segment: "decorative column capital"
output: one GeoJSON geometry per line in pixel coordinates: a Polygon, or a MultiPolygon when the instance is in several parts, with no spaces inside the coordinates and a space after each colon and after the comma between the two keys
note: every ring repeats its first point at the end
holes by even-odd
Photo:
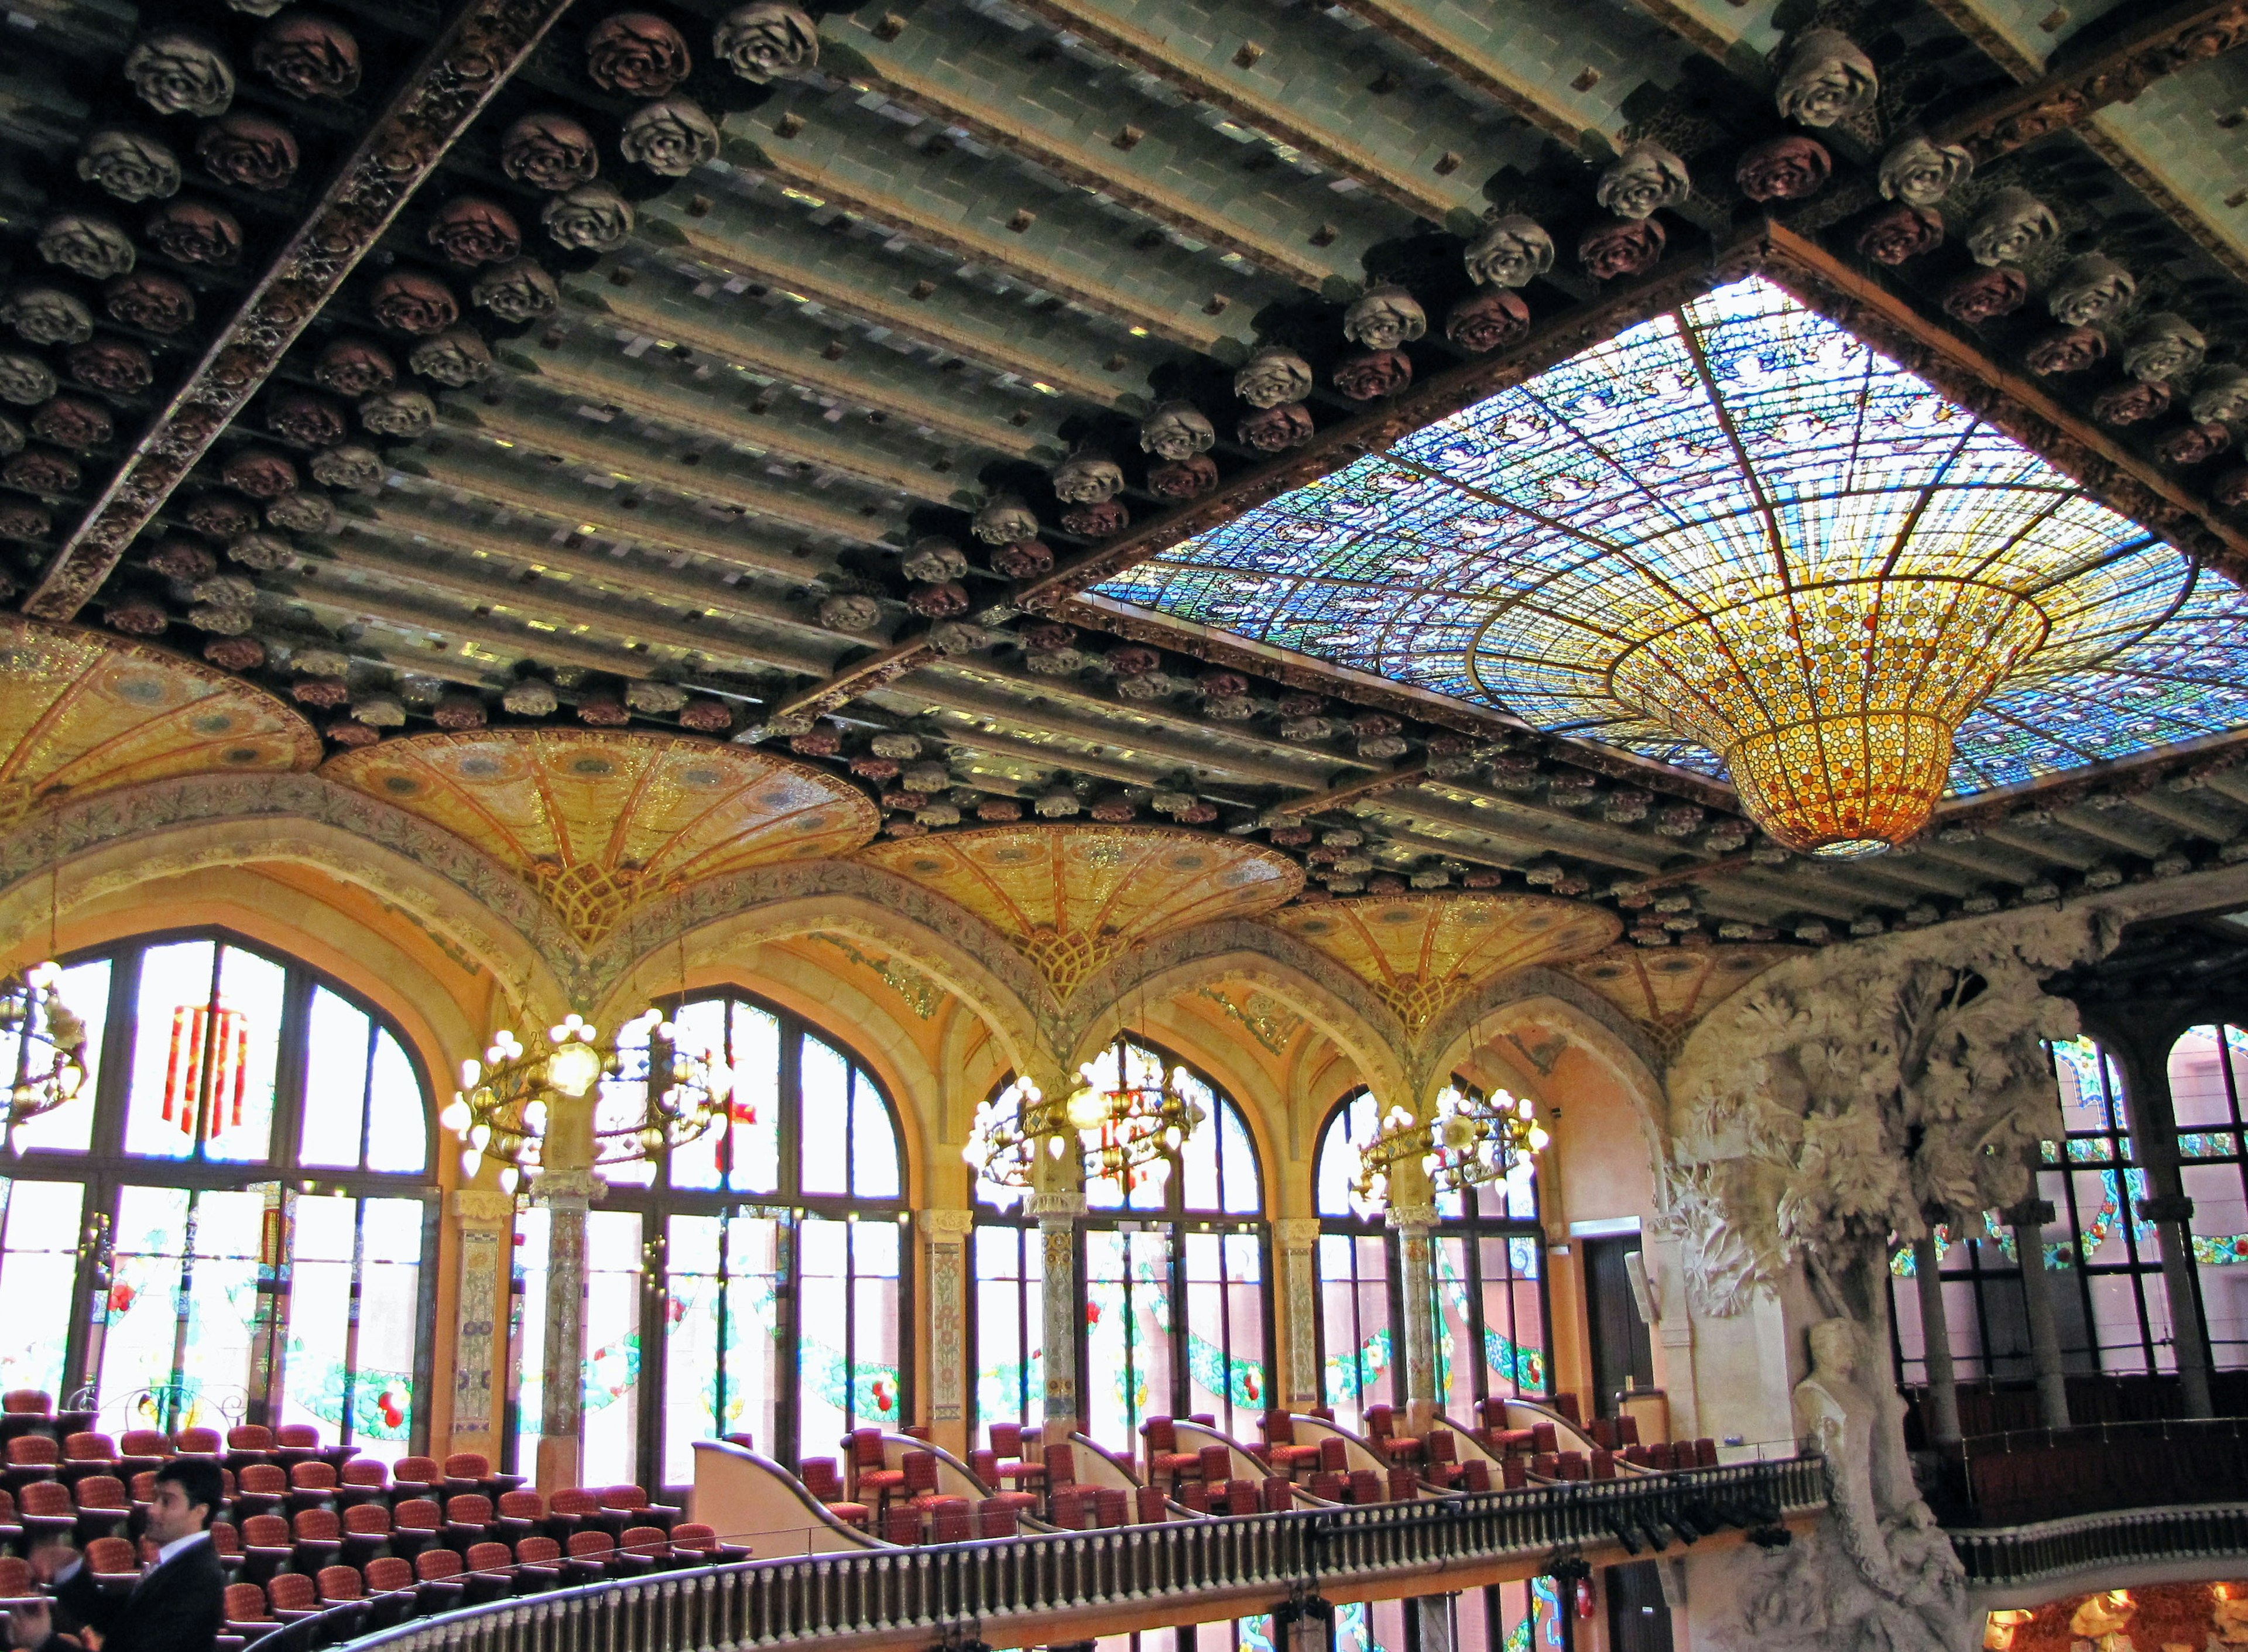
{"type": "Polygon", "coordinates": [[[976,1215],[971,1209],[935,1208],[915,1212],[915,1220],[920,1226],[924,1240],[931,1244],[963,1242],[972,1230],[976,1215]]]}
{"type": "Polygon", "coordinates": [[[2189,1196],[2179,1194],[2143,1197],[2135,1202],[2135,1212],[2142,1220],[2158,1223],[2175,1222],[2183,1224],[2190,1222],[2195,1214],[2195,1201],[2189,1196]]]}
{"type": "Polygon", "coordinates": [[[515,1196],[493,1189],[465,1188],[454,1189],[449,1196],[453,1217],[460,1223],[505,1227],[511,1223],[515,1209],[515,1196]]]}
{"type": "Polygon", "coordinates": [[[606,1193],[607,1184],[590,1169],[548,1171],[536,1179],[531,1196],[534,1203],[559,1210],[575,1210],[582,1212],[606,1193]]]}
{"type": "Polygon", "coordinates": [[[2057,1215],[2055,1203],[2050,1200],[2031,1197],[2007,1208],[2001,1212],[2002,1219],[2011,1226],[2039,1229],[2054,1222],[2057,1215]]]}
{"type": "Polygon", "coordinates": [[[1311,1251],[1316,1248],[1321,1224],[1317,1217],[1287,1217],[1275,1220],[1271,1225],[1275,1242],[1284,1252],[1296,1253],[1311,1251]]]}
{"type": "Polygon", "coordinates": [[[1088,1207],[1084,1193],[1074,1190],[1043,1190],[1031,1192],[1025,1198],[1025,1212],[1043,1224],[1058,1221],[1068,1221],[1085,1215],[1088,1207]]]}
{"type": "Polygon", "coordinates": [[[1438,1213],[1432,1203],[1424,1204],[1393,1205],[1387,1210],[1384,1221],[1388,1227],[1408,1234],[1417,1229],[1422,1233],[1436,1225],[1438,1220],[1438,1213]]]}

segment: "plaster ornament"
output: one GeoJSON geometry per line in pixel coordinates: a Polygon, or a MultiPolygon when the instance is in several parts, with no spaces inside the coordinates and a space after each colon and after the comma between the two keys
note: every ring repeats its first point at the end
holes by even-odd
{"type": "Polygon", "coordinates": [[[105,622],[114,629],[130,635],[152,636],[161,634],[168,625],[168,617],[162,607],[152,600],[143,598],[127,598],[110,603],[104,610],[105,622]]]}
{"type": "Polygon", "coordinates": [[[339,678],[349,673],[349,656],[339,650],[314,647],[297,649],[291,655],[289,662],[291,669],[305,676],[339,678]]]}
{"type": "Polygon", "coordinates": [[[1130,525],[1129,510],[1121,499],[1111,499],[1069,508],[1062,513],[1062,524],[1066,530],[1088,538],[1100,538],[1114,536],[1130,525]]]}
{"type": "Polygon", "coordinates": [[[450,731],[470,731],[486,727],[489,722],[488,712],[482,700],[470,692],[457,691],[443,694],[431,709],[432,721],[440,728],[450,731]]]}
{"type": "Polygon", "coordinates": [[[323,730],[324,737],[333,744],[346,749],[359,749],[379,743],[381,737],[379,730],[371,726],[346,719],[330,723],[323,730]]]}
{"type": "Polygon", "coordinates": [[[2200,464],[2224,451],[2231,444],[2231,431],[2222,423],[2206,422],[2194,425],[2172,432],[2157,445],[2157,454],[2167,463],[2184,468],[2200,464]]]}
{"type": "Polygon", "coordinates": [[[256,622],[256,613],[253,606],[230,606],[210,603],[197,603],[189,607],[185,616],[188,623],[216,636],[237,637],[250,632],[256,622]]]}
{"type": "Polygon", "coordinates": [[[390,329],[413,336],[434,336],[458,320],[458,304],[451,291],[437,279],[409,269],[394,269],[378,278],[369,298],[369,309],[379,323],[390,329]]]}
{"type": "Polygon", "coordinates": [[[295,490],[300,483],[293,463],[284,455],[264,449],[244,449],[228,459],[219,475],[226,484],[253,499],[267,502],[295,490]]]}
{"type": "Polygon", "coordinates": [[[1998,265],[1982,269],[1957,278],[1946,290],[1942,303],[1945,312],[1967,325],[1978,325],[2009,313],[2018,308],[2027,298],[2027,280],[2023,272],[2010,266],[1998,265]]]}
{"type": "Polygon", "coordinates": [[[714,51],[740,76],[759,85],[816,65],[819,55],[819,38],[812,18],[792,6],[763,0],[730,11],[716,25],[713,39],[714,51]]]}
{"type": "Polygon", "coordinates": [[[541,215],[541,222],[554,242],[567,248],[607,252],[622,246],[633,231],[636,217],[630,202],[608,185],[595,183],[579,186],[550,200],[541,215]]]}
{"type": "Polygon", "coordinates": [[[153,384],[154,365],[147,352],[130,341],[115,339],[96,339],[70,348],[65,359],[74,380],[86,386],[119,394],[134,394],[153,384]]]}
{"type": "Polygon", "coordinates": [[[229,539],[257,528],[258,519],[255,510],[238,496],[226,491],[214,490],[199,495],[186,507],[186,520],[198,531],[217,539],[229,539]]]}
{"type": "Polygon", "coordinates": [[[1367,401],[1399,394],[1412,383],[1411,360],[1400,351],[1380,350],[1345,358],[1333,369],[1333,380],[1335,389],[1354,401],[1367,401]]]}
{"type": "Polygon", "coordinates": [[[2164,312],[2145,316],[2126,338],[2122,360],[2126,371],[2142,382],[2165,381],[2190,373],[2201,365],[2207,344],[2203,334],[2176,313],[2164,312]]]}
{"type": "Polygon", "coordinates": [[[1896,144],[1883,156],[1878,175],[1882,197],[1917,208],[1936,205],[1973,174],[1973,161],[1968,151],[1958,145],[1936,143],[1924,135],[1915,135],[1896,144]]]}
{"type": "Polygon", "coordinates": [[[1145,480],[1149,491],[1162,499],[1185,501],[1203,497],[1217,487],[1219,478],[1215,462],[1206,455],[1198,455],[1183,461],[1151,467],[1145,480]]]}
{"type": "Polygon", "coordinates": [[[1639,275],[1652,268],[1662,255],[1667,238],[1660,221],[1649,218],[1639,221],[1621,220],[1593,228],[1580,238],[1576,253],[1581,266],[1594,280],[1604,281],[1639,275]]]}
{"type": "Polygon", "coordinates": [[[1124,699],[1144,703],[1166,698],[1176,691],[1181,685],[1167,673],[1158,670],[1140,675],[1119,678],[1114,684],[1117,694],[1124,699]]]}
{"type": "Polygon", "coordinates": [[[2082,326],[2111,319],[2128,309],[2135,293],[2135,279],[2128,270],[2100,254],[2087,254],[2071,260],[2060,271],[2047,294],[2047,307],[2054,318],[2066,326],[2082,326]]]}
{"type": "Polygon", "coordinates": [[[285,127],[260,116],[238,113],[208,124],[199,133],[195,149],[206,169],[221,181],[258,192],[270,193],[286,188],[297,175],[300,157],[295,137],[285,127]]]}
{"type": "Polygon", "coordinates": [[[123,230],[104,216],[75,212],[52,214],[42,225],[37,237],[38,250],[45,262],[86,278],[99,281],[133,270],[136,250],[123,230]]]}
{"type": "Polygon", "coordinates": [[[478,278],[471,289],[470,302],[505,322],[517,325],[539,319],[553,313],[559,305],[559,287],[552,276],[533,260],[520,257],[487,269],[478,278]]]}
{"type": "Polygon", "coordinates": [[[353,35],[338,24],[302,12],[290,11],[274,19],[260,34],[251,51],[251,66],[283,92],[299,99],[349,98],[359,87],[361,75],[360,49],[353,35]]]}
{"type": "Polygon", "coordinates": [[[934,827],[957,825],[961,818],[959,808],[949,801],[933,801],[918,809],[914,817],[915,823],[926,827],[934,827]]]}
{"type": "Polygon", "coordinates": [[[970,572],[966,555],[951,541],[938,536],[920,539],[901,557],[901,569],[908,579],[923,583],[934,583],[961,580],[970,572]]]}
{"type": "Polygon", "coordinates": [[[195,582],[189,594],[195,602],[232,607],[244,607],[255,602],[257,592],[254,583],[240,575],[215,574],[195,582]]]}
{"type": "Polygon", "coordinates": [[[1128,797],[1121,795],[1100,800],[1091,806],[1090,814],[1093,820],[1106,824],[1121,824],[1132,821],[1136,814],[1135,807],[1128,797]]]}
{"type": "Polygon", "coordinates": [[[922,755],[922,742],[917,737],[906,733],[886,732],[874,735],[869,741],[869,750],[874,756],[899,761],[909,761],[922,755]]]}
{"type": "Polygon", "coordinates": [[[76,396],[58,396],[38,409],[31,421],[30,433],[42,440],[74,451],[85,452],[107,442],[113,435],[113,424],[108,410],[98,404],[76,396]]]}
{"type": "Polygon", "coordinates": [[[111,278],[103,287],[105,308],[111,319],[121,324],[167,337],[183,331],[194,324],[195,312],[193,293],[183,283],[158,271],[144,270],[111,278]]]}
{"type": "Polygon", "coordinates": [[[1594,189],[1597,203],[1621,219],[1640,220],[1685,199],[1690,191],[1690,180],[1684,161],[1668,148],[1648,141],[1631,144],[1602,173],[1594,189]]]}
{"type": "Polygon", "coordinates": [[[449,201],[432,216],[426,240],[455,264],[468,267],[511,259],[520,252],[522,237],[520,229],[512,214],[498,203],[478,197],[464,196],[449,201]]]}
{"type": "Polygon", "coordinates": [[[531,717],[551,716],[559,707],[559,698],[552,684],[538,678],[524,678],[510,686],[502,697],[503,708],[512,715],[531,717]]]}
{"type": "Polygon", "coordinates": [[[922,638],[942,656],[981,651],[993,646],[994,635],[988,628],[970,621],[945,620],[931,626],[922,638]]]}
{"type": "Polygon", "coordinates": [[[2011,187],[1999,189],[1986,202],[1966,234],[1965,243],[1975,261],[1986,266],[2029,261],[2059,236],[2059,224],[2050,209],[2026,189],[2011,187]]]}
{"type": "Polygon", "coordinates": [[[159,250],[177,262],[216,269],[230,268],[238,261],[243,247],[243,232],[237,218],[222,207],[198,200],[173,200],[152,212],[143,224],[143,234],[159,250]]]}
{"type": "Polygon", "coordinates": [[[1372,289],[1346,309],[1341,326],[1346,338],[1372,351],[1389,351],[1425,336],[1428,319],[1421,305],[1401,285],[1384,285],[1372,289]]]}
{"type": "Polygon", "coordinates": [[[593,693],[583,696],[574,709],[579,721],[590,727],[615,728],[628,725],[631,713],[618,699],[604,693],[593,693]]]}
{"type": "Polygon", "coordinates": [[[144,102],[161,114],[210,117],[224,113],[232,103],[236,87],[234,72],[223,52],[208,38],[187,30],[167,27],[141,37],[128,51],[120,72],[144,102]]]}
{"type": "Polygon", "coordinates": [[[2105,335],[2094,326],[2079,326],[2051,333],[2032,346],[2025,354],[2025,365],[2043,377],[2080,371],[2106,358],[2108,346],[2105,335]]]}
{"type": "Polygon", "coordinates": [[[641,10],[614,14],[596,24],[586,38],[587,77],[602,90],[620,95],[661,98],[688,77],[692,70],[691,52],[677,29],[662,18],[641,10]]]}
{"type": "Polygon", "coordinates": [[[971,603],[965,586],[955,580],[935,583],[916,585],[906,598],[906,605],[910,611],[925,618],[935,619],[952,618],[967,612],[971,603]]]}
{"type": "Polygon", "coordinates": [[[1781,117],[1816,129],[1831,127],[1871,110],[1879,98],[1879,76],[1871,60],[1857,45],[1837,30],[1816,29],[1801,35],[1790,49],[1775,86],[1774,104],[1781,117]]]}
{"type": "Polygon", "coordinates": [[[729,732],[733,725],[733,712],[730,707],[719,700],[694,700],[681,711],[678,717],[682,726],[698,732],[716,734],[729,732]]]}
{"type": "Polygon", "coordinates": [[[344,439],[349,428],[345,409],[326,396],[304,391],[288,391],[276,396],[266,407],[266,428],[284,439],[313,448],[329,447],[344,439]]]}
{"type": "Polygon", "coordinates": [[[239,565],[260,571],[271,571],[291,566],[295,559],[295,548],[289,540],[270,532],[252,532],[236,537],[227,546],[227,558],[239,565]]]}
{"type": "Polygon", "coordinates": [[[1893,267],[1941,246],[1944,237],[1944,222],[1936,208],[1898,204],[1876,214],[1861,230],[1855,242],[1858,251],[1876,262],[1893,267]]]}
{"type": "Polygon", "coordinates": [[[1123,644],[1111,649],[1103,658],[1112,675],[1119,678],[1134,678],[1156,673],[1162,666],[1162,656],[1154,649],[1140,644],[1123,644]]]}
{"type": "Polygon", "coordinates": [[[873,597],[856,593],[830,595],[820,602],[816,611],[819,622],[824,628],[854,634],[872,633],[880,627],[881,614],[880,605],[873,597]]]}
{"type": "Polygon", "coordinates": [[[1216,432],[1211,422],[1190,401],[1174,400],[1162,404],[1140,423],[1138,434],[1141,450],[1165,461],[1182,460],[1209,450],[1215,444],[1216,432]]]}
{"type": "Polygon", "coordinates": [[[1336,730],[1335,723],[1326,717],[1315,715],[1289,716],[1280,723],[1278,731],[1283,738],[1292,742],[1312,742],[1332,738],[1336,730]]]}
{"type": "Polygon", "coordinates": [[[266,507],[266,522],[272,527],[298,532],[326,534],[335,532],[341,524],[340,518],[332,501],[318,490],[301,490],[277,499],[266,507]]]}
{"type": "Polygon", "coordinates": [[[624,690],[624,703],[633,710],[652,716],[674,716],[686,707],[689,697],[687,690],[675,684],[648,680],[636,680],[626,683],[624,690]]]}
{"type": "Polygon", "coordinates": [[[9,456],[22,450],[27,439],[26,428],[15,418],[0,413],[0,457],[9,456]]]}
{"type": "Polygon", "coordinates": [[[1817,194],[1828,182],[1832,169],[1832,158],[1824,146],[1805,135],[1784,134],[1752,147],[1744,154],[1736,166],[1735,182],[1746,197],[1758,202],[1804,200],[1817,194]]]}
{"type": "Polygon", "coordinates": [[[1299,353],[1278,346],[1269,345],[1259,347],[1234,375],[1233,386],[1236,395],[1253,408],[1263,409],[1304,400],[1313,387],[1311,367],[1299,353]]]}
{"type": "Polygon", "coordinates": [[[976,538],[988,544],[1003,545],[1036,538],[1039,528],[1036,517],[1019,498],[1008,493],[997,496],[975,514],[970,528],[976,538]]]}
{"type": "Polygon", "coordinates": [[[618,143],[623,157],[663,177],[681,177],[717,155],[721,135],[708,114],[694,100],[675,96],[643,106],[627,119],[618,143]]]}
{"type": "Polygon", "coordinates": [[[31,286],[16,289],[0,305],[0,322],[8,325],[24,340],[36,345],[75,344],[92,338],[93,313],[83,302],[72,294],[54,287],[31,286]]]}
{"type": "Polygon", "coordinates": [[[1305,443],[1314,433],[1314,422],[1307,408],[1301,402],[1287,402],[1255,412],[1237,422],[1237,437],[1245,446],[1264,453],[1279,452],[1305,443]]]}
{"type": "Polygon", "coordinates": [[[256,638],[248,636],[214,636],[205,643],[202,652],[206,661],[224,669],[237,672],[247,672],[259,668],[266,662],[267,652],[264,644],[256,638]]]}
{"type": "Polygon", "coordinates": [[[1080,450],[1052,470],[1049,477],[1057,497],[1066,504],[1093,504],[1113,498],[1124,489],[1124,477],[1120,467],[1104,454],[1080,450]]]}
{"type": "Polygon", "coordinates": [[[0,352],[0,399],[21,406],[37,405],[52,397],[58,387],[52,369],[39,358],[12,352],[0,352]]]}
{"type": "Polygon", "coordinates": [[[358,409],[362,425],[369,431],[379,435],[402,438],[418,437],[435,422],[435,403],[423,392],[408,388],[395,388],[370,394],[360,401],[358,409]]]}
{"type": "Polygon", "coordinates": [[[353,703],[350,713],[353,720],[367,727],[376,729],[404,726],[407,710],[401,702],[393,696],[378,694],[358,696],[353,703]]]}
{"type": "Polygon", "coordinates": [[[490,348],[481,335],[469,328],[454,327],[415,345],[408,357],[408,367],[415,374],[451,388],[461,388],[481,381],[493,373],[495,363],[490,348]]]}
{"type": "Polygon", "coordinates": [[[1055,564],[1052,550],[1040,540],[1031,539],[996,547],[989,558],[992,571],[1004,578],[1019,580],[1038,578],[1050,572],[1055,564]]]}
{"type": "Polygon", "coordinates": [[[2210,486],[2210,496],[2218,504],[2227,507],[2248,506],[2248,465],[2231,470],[2220,476],[2210,486]]]}
{"type": "Polygon", "coordinates": [[[1024,657],[1025,668],[1034,674],[1058,676],[1073,675],[1086,666],[1086,656],[1078,648],[1065,647],[1058,648],[1026,652],[1024,657]]]}
{"type": "Polygon", "coordinates": [[[106,128],[89,134],[81,146],[75,163],[78,175],[117,198],[131,202],[169,197],[177,192],[182,181],[181,165],[173,149],[157,139],[116,128],[106,128]]]}
{"type": "Polygon", "coordinates": [[[2248,419],[2248,369],[2226,365],[2210,369],[2197,383],[2190,402],[2192,415],[2197,423],[2227,423],[2248,419]]]}
{"type": "Polygon", "coordinates": [[[1518,289],[1551,269],[1555,257],[1555,246],[1548,232],[1531,217],[1518,213],[1504,215],[1487,224],[1464,250],[1464,264],[1468,275],[1477,283],[1518,289]]]}
{"type": "Polygon", "coordinates": [[[1064,819],[1074,817],[1082,810],[1082,802],[1073,790],[1058,787],[1041,794],[1036,800],[1033,806],[1037,815],[1045,819],[1064,819]]]}
{"type": "Polygon", "coordinates": [[[560,113],[536,113],[520,118],[509,127],[501,141],[501,168],[511,179],[531,189],[555,193],[564,193],[592,181],[599,175],[599,152],[590,132],[576,120],[560,113]]]}
{"type": "Polygon", "coordinates": [[[925,794],[943,791],[951,785],[949,769],[942,763],[924,761],[912,764],[901,771],[900,784],[904,790],[915,793],[925,794]]]}
{"type": "Polygon", "coordinates": [[[387,351],[372,342],[340,337],[331,340],[322,350],[312,368],[314,381],[338,394],[354,399],[391,387],[396,380],[397,370],[387,351]]]}

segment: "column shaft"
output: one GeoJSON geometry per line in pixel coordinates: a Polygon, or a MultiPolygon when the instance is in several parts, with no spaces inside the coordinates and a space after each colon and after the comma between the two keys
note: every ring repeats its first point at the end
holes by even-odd
{"type": "Polygon", "coordinates": [[[1387,1219],[1398,1234],[1405,1343],[1404,1358],[1405,1397],[1408,1407],[1433,1406],[1438,1396],[1434,1316],[1435,1270],[1430,1231],[1436,1216],[1432,1206],[1393,1206],[1387,1219]]]}
{"type": "Polygon", "coordinates": [[[1281,1390],[1291,1410],[1306,1411],[1320,1403],[1323,1396],[1318,1356],[1317,1320],[1319,1311],[1315,1257],[1319,1226],[1316,1218],[1284,1218],[1273,1223],[1274,1239],[1281,1258],[1280,1299],[1285,1322],[1285,1376],[1281,1390]]]}
{"type": "Polygon", "coordinates": [[[1938,1249],[1932,1237],[1916,1240],[1912,1246],[1924,1353],[1929,1406],[1928,1424],[1931,1444],[1957,1444],[1961,1435],[1955,1371],[1949,1340],[1948,1315],[1943,1295],[1938,1249]]]}
{"type": "Polygon", "coordinates": [[[2066,1388],[2051,1294],[2052,1284],[2045,1259],[2043,1230],[2055,1217],[2052,1203],[2033,1198],[2006,1212],[2015,1238],[2041,1423],[2051,1429],[2071,1426],[2066,1388]]]}
{"type": "Polygon", "coordinates": [[[538,1487],[545,1491],[582,1484],[583,1369],[586,1354],[584,1313],[586,1259],[586,1215],[599,1182],[590,1170],[551,1171],[539,1179],[537,1198],[549,1211],[548,1256],[541,1381],[540,1438],[537,1465],[538,1487]]]}
{"type": "MultiPolygon", "coordinates": [[[[2182,1401],[2188,1418],[2212,1416],[2208,1340],[2197,1290],[2190,1230],[2193,1203],[2184,1193],[2178,1160],[2175,1110],[2168,1074],[2168,1041],[2154,1048],[2135,1042],[2128,1049],[2126,1070],[2132,1148],[2144,1171],[2149,1196],[2137,1202],[2135,1215],[2155,1224],[2182,1401]]],[[[2149,1015],[2146,1025],[2163,1025],[2149,1015]]]]}
{"type": "Polygon", "coordinates": [[[1075,1221],[1086,1208],[1082,1193],[1042,1192],[1031,1195],[1030,1206],[1038,1223],[1042,1251],[1042,1292],[1043,1439],[1052,1444],[1079,1428],[1080,1422],[1077,1367],[1077,1332],[1084,1315],[1083,1298],[1074,1264],[1075,1221]]]}

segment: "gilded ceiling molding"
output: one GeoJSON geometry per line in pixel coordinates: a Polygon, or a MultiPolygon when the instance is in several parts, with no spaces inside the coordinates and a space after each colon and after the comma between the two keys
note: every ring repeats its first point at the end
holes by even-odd
{"type": "Polygon", "coordinates": [[[24,606],[26,612],[46,619],[68,620],[88,600],[169,495],[278,366],[284,353],[388,228],[395,216],[566,8],[565,0],[469,0],[439,36],[364,135],[311,211],[53,559],[24,606]]]}
{"type": "Polygon", "coordinates": [[[204,776],[154,783],[55,808],[0,836],[0,932],[30,927],[33,912],[44,922],[51,872],[59,867],[65,896],[73,905],[149,881],[202,869],[282,860],[313,867],[404,910],[417,923],[456,943],[493,975],[519,1004],[534,999],[541,1011],[567,1004],[567,984],[579,968],[574,947],[542,901],[502,868],[458,840],[403,812],[308,774],[253,777],[204,776]],[[71,869],[98,858],[110,864],[88,880],[71,869]]]}

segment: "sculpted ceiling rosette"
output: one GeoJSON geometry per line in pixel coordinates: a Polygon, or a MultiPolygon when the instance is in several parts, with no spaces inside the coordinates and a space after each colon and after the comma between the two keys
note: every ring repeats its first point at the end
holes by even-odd
{"type": "Polygon", "coordinates": [[[147,646],[79,629],[10,617],[0,620],[0,651],[8,690],[0,696],[0,827],[16,822],[42,802],[202,772],[274,772],[310,769],[321,757],[319,738],[298,714],[269,695],[215,670],[147,646]]]}
{"type": "Polygon", "coordinates": [[[444,827],[524,877],[549,901],[581,944],[590,948],[610,931],[633,904],[718,876],[777,863],[846,854],[873,836],[879,820],[872,804],[850,783],[771,752],[648,733],[519,730],[418,736],[341,754],[325,765],[325,776],[444,827]]]}
{"type": "Polygon", "coordinates": [[[1470,894],[1408,895],[1294,908],[1273,915],[1272,923],[1318,947],[1360,976],[1416,1032],[1477,986],[1506,972],[1585,956],[1618,938],[1621,925],[1613,914],[1584,903],[1545,895],[1470,894]]]}
{"type": "Polygon", "coordinates": [[[1025,826],[970,831],[874,845],[861,852],[860,860],[917,883],[970,910],[996,929],[1037,966],[1065,1001],[1084,980],[1127,952],[1157,937],[1216,919],[1256,916],[1291,899],[1302,888],[1302,869],[1286,857],[1253,844],[1156,827],[1025,826]]]}

